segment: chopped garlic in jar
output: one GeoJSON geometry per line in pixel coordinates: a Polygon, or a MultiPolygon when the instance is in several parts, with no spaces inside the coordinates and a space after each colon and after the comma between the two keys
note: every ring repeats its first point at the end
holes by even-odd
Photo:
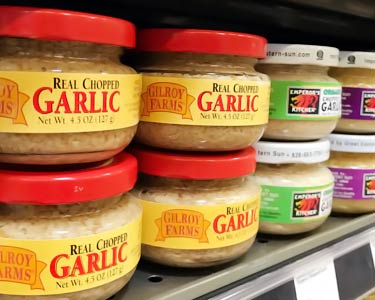
{"type": "Polygon", "coordinates": [[[277,142],[261,141],[254,146],[257,151],[257,169],[255,173],[256,182],[261,185],[262,189],[260,217],[260,232],[274,234],[286,235],[307,232],[317,228],[323,224],[331,212],[333,187],[333,177],[329,169],[321,164],[329,158],[329,140],[324,140],[309,142],[277,142]]]}
{"type": "Polygon", "coordinates": [[[261,136],[268,121],[269,91],[270,82],[267,76],[254,70],[257,58],[265,56],[265,38],[248,34],[205,30],[181,29],[147,29],[139,32],[136,68],[143,76],[141,119],[136,136],[137,140],[143,144],[166,149],[192,151],[222,151],[242,149],[256,142],[261,136]],[[209,44],[206,40],[207,36],[212,40],[209,44]]]}
{"type": "Polygon", "coordinates": [[[142,209],[139,203],[128,191],[134,186],[137,175],[137,164],[135,158],[128,154],[120,154],[109,162],[88,168],[59,171],[35,171],[35,167],[31,170],[25,168],[7,169],[3,166],[0,173],[0,256],[2,264],[0,266],[0,300],[34,300],[38,299],[59,300],[81,299],[86,300],[99,300],[108,298],[125,286],[132,276],[140,258],[141,242],[140,230],[141,226],[142,209]]]}
{"type": "Polygon", "coordinates": [[[323,46],[289,44],[269,44],[266,59],[260,60],[255,69],[271,76],[270,119],[263,138],[276,140],[297,141],[319,139],[324,137],[333,131],[341,114],[341,86],[339,82],[328,75],[329,66],[337,66],[339,49],[323,46]]]}
{"type": "Polygon", "coordinates": [[[133,69],[120,63],[121,47],[132,48],[135,43],[135,29],[133,24],[124,20],[82,13],[57,10],[9,6],[0,8],[0,18],[2,25],[0,29],[0,88],[4,94],[0,107],[0,162],[23,164],[66,164],[91,162],[107,159],[122,151],[130,142],[135,134],[139,118],[139,98],[141,78],[133,69]],[[38,21],[43,22],[44,26],[34,26],[38,21]],[[81,28],[91,27],[90,32],[81,28]],[[112,32],[104,34],[99,32],[112,32]]]}
{"type": "Polygon", "coordinates": [[[353,214],[375,212],[375,135],[361,135],[339,134],[330,134],[331,148],[331,156],[326,165],[329,167],[335,178],[335,185],[333,199],[333,211],[341,213],[353,214]]]}
{"type": "Polygon", "coordinates": [[[144,212],[143,219],[142,254],[145,259],[162,264],[177,267],[196,268],[217,265],[230,261],[244,254],[252,245],[258,230],[259,214],[260,187],[256,184],[250,174],[254,172],[255,164],[255,153],[253,149],[247,149],[224,154],[217,153],[213,154],[177,153],[138,147],[132,150],[139,160],[140,174],[140,179],[134,192],[135,196],[141,200],[144,212]]]}
{"type": "Polygon", "coordinates": [[[338,66],[330,69],[329,74],[343,84],[342,105],[342,116],[335,129],[336,132],[356,134],[375,134],[375,52],[344,51],[340,51],[340,62],[338,66]]]}

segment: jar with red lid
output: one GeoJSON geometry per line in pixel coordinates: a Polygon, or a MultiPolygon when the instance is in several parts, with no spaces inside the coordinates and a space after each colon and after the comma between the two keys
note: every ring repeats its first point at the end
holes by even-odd
{"type": "Polygon", "coordinates": [[[252,245],[258,230],[259,221],[260,187],[253,180],[251,175],[255,170],[255,151],[250,148],[229,153],[201,154],[197,155],[185,152],[177,153],[138,147],[131,150],[139,161],[140,176],[137,187],[134,191],[135,196],[140,199],[143,207],[142,257],[148,260],[170,266],[191,268],[218,265],[235,259],[247,252],[252,245]]]}
{"type": "Polygon", "coordinates": [[[139,97],[141,81],[140,76],[130,67],[120,63],[121,48],[135,48],[135,26],[131,23],[120,19],[78,12],[37,8],[0,6],[0,162],[27,164],[63,164],[80,163],[104,160],[120,152],[129,144],[135,133],[139,117],[139,97]]]}
{"type": "Polygon", "coordinates": [[[135,64],[138,71],[142,73],[143,86],[140,122],[136,136],[137,140],[145,145],[174,150],[197,151],[222,151],[243,149],[254,143],[260,138],[268,121],[270,80],[267,76],[254,70],[254,66],[258,58],[265,58],[267,41],[262,37],[244,33],[190,29],[146,29],[139,31],[137,42],[138,53],[135,64]]]}
{"type": "Polygon", "coordinates": [[[141,242],[141,221],[142,209],[137,200],[127,192],[134,187],[137,175],[137,163],[135,158],[129,154],[120,154],[111,161],[101,165],[88,167],[81,170],[74,168],[64,171],[29,171],[25,168],[16,167],[0,172],[0,299],[30,300],[39,299],[62,300],[76,299],[85,300],[99,300],[106,299],[121,289],[130,279],[140,258],[141,242]]]}

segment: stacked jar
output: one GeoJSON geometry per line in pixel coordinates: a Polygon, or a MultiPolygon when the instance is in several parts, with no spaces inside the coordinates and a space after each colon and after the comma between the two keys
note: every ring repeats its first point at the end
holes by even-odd
{"type": "Polygon", "coordinates": [[[110,297],[126,285],[133,273],[140,258],[142,209],[137,200],[129,193],[135,184],[137,176],[137,161],[131,154],[120,153],[129,144],[135,133],[139,117],[139,100],[141,80],[133,69],[120,63],[122,48],[133,48],[135,44],[135,28],[133,24],[123,20],[101,16],[60,10],[0,6],[0,238],[0,299],[80,299],[101,300],[110,297]]]}
{"type": "Polygon", "coordinates": [[[342,102],[342,117],[338,123],[334,134],[330,136],[332,147],[332,156],[327,165],[329,166],[335,177],[335,185],[333,205],[334,212],[350,214],[375,212],[374,199],[375,201],[375,52],[340,51],[340,62],[337,68],[331,68],[330,74],[342,83],[343,87],[342,102]]]}
{"type": "Polygon", "coordinates": [[[146,29],[139,32],[136,68],[143,75],[141,118],[136,137],[137,142],[144,145],[133,146],[132,152],[139,160],[140,180],[134,195],[142,200],[144,210],[142,246],[142,256],[148,260],[167,265],[181,267],[202,267],[222,264],[243,255],[251,247],[258,229],[260,189],[251,176],[255,169],[255,151],[250,146],[260,138],[268,121],[269,95],[270,82],[267,76],[255,71],[254,66],[258,58],[264,58],[266,50],[266,40],[261,37],[243,33],[188,29],[146,29]]]}
{"type": "Polygon", "coordinates": [[[259,164],[255,175],[257,181],[262,187],[262,193],[260,219],[260,232],[283,235],[300,233],[310,231],[322,225],[331,212],[332,203],[333,183],[334,179],[330,171],[323,164],[329,157],[329,149],[330,145],[327,137],[335,128],[341,113],[341,86],[339,82],[328,75],[329,67],[337,65],[339,51],[335,48],[323,46],[288,44],[270,44],[268,48],[267,57],[257,64],[256,69],[269,75],[271,79],[270,120],[262,140],[255,146],[259,164]]]}

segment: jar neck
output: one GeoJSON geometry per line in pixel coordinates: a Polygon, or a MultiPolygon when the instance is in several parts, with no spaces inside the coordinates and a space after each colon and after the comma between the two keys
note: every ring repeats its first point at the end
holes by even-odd
{"type": "Polygon", "coordinates": [[[212,73],[221,74],[241,74],[254,73],[255,71],[254,66],[257,61],[257,59],[251,57],[224,55],[193,53],[150,53],[144,52],[142,53],[138,53],[135,58],[135,63],[139,72],[157,72],[180,73],[184,72],[192,74],[212,73]]]}
{"type": "Polygon", "coordinates": [[[298,165],[294,163],[273,164],[275,163],[258,163],[258,166],[263,167],[271,168],[273,169],[288,168],[292,168],[298,165]]]}
{"type": "Polygon", "coordinates": [[[98,213],[105,209],[110,208],[117,205],[121,200],[121,195],[99,200],[69,204],[47,205],[17,204],[0,203],[0,219],[4,216],[9,216],[18,219],[26,218],[35,219],[43,218],[44,219],[48,219],[58,217],[66,217],[90,215],[98,213]]]}
{"type": "Polygon", "coordinates": [[[361,153],[347,152],[331,151],[329,160],[327,164],[330,167],[334,167],[354,169],[375,169],[375,153],[361,153]]]}
{"type": "Polygon", "coordinates": [[[354,165],[356,160],[361,159],[372,161],[374,162],[374,166],[375,164],[375,153],[371,153],[351,152],[347,152],[331,151],[330,154],[330,158],[341,159],[350,161],[354,161],[353,162],[354,165]]]}
{"type": "Polygon", "coordinates": [[[256,69],[262,72],[264,72],[268,74],[271,73],[286,73],[291,74],[289,73],[300,74],[307,74],[305,73],[320,75],[327,75],[329,67],[324,66],[312,65],[299,65],[279,64],[257,64],[256,69]]]}
{"type": "Polygon", "coordinates": [[[115,61],[119,61],[122,51],[121,47],[108,45],[70,41],[50,41],[21,38],[14,38],[2,37],[0,40],[0,57],[22,57],[29,58],[60,59],[66,60],[67,59],[72,59],[96,61],[110,60],[115,61]]]}
{"type": "Polygon", "coordinates": [[[301,167],[307,168],[311,168],[309,167],[315,168],[313,167],[324,165],[324,162],[318,162],[316,163],[284,163],[280,164],[266,163],[259,163],[257,164],[257,168],[261,168],[278,169],[286,169],[303,168],[301,167]]]}
{"type": "Polygon", "coordinates": [[[334,67],[336,68],[331,68],[329,72],[332,76],[336,76],[338,77],[346,74],[352,77],[375,77],[375,69],[365,68],[342,68],[334,67]]]}
{"type": "Polygon", "coordinates": [[[246,177],[241,177],[221,179],[203,180],[199,180],[183,179],[163,177],[149,175],[143,174],[139,174],[139,183],[144,186],[150,188],[166,187],[179,189],[180,188],[187,189],[185,188],[204,189],[210,189],[228,187],[235,187],[242,183],[246,181],[246,177]]]}

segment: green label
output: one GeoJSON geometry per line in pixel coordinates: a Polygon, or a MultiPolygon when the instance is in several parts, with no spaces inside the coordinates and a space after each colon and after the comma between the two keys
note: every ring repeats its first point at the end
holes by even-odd
{"type": "Polygon", "coordinates": [[[261,201],[260,220],[267,222],[291,224],[294,223],[303,223],[316,220],[329,215],[331,211],[333,191],[333,183],[324,186],[306,187],[285,187],[262,185],[262,194],[261,201]]]}
{"type": "Polygon", "coordinates": [[[331,120],[338,119],[341,114],[341,87],[339,83],[329,82],[315,82],[293,81],[285,81],[273,80],[271,84],[270,113],[270,119],[297,120],[331,120]]]}

